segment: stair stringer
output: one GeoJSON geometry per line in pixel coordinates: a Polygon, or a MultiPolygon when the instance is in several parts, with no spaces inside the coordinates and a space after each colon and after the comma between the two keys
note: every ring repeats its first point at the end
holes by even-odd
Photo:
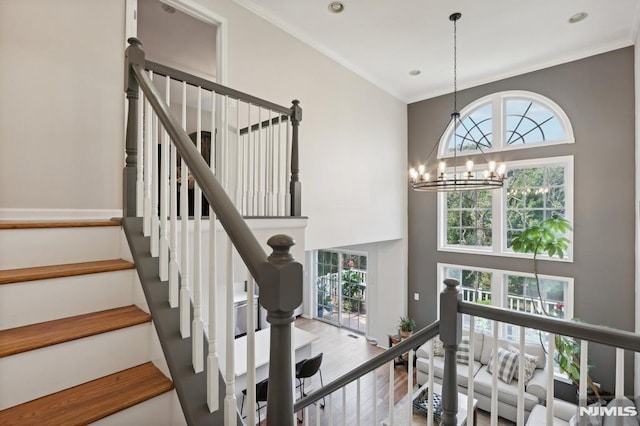
{"type": "MultiPolygon", "coordinates": [[[[168,301],[168,282],[159,280],[159,259],[151,257],[150,248],[150,237],[143,237],[143,222],[141,218],[123,218],[122,224],[144,293],[171,376],[179,400],[186,420],[189,425],[221,425],[224,421],[224,390],[226,385],[220,372],[218,372],[219,388],[219,411],[210,414],[207,404],[207,377],[206,368],[202,373],[194,374],[192,364],[192,346],[191,337],[182,339],[179,332],[179,309],[170,307],[168,301]]],[[[208,342],[205,336],[204,341],[204,354],[208,353],[208,342]]],[[[237,424],[243,424],[239,414],[237,424]]]]}

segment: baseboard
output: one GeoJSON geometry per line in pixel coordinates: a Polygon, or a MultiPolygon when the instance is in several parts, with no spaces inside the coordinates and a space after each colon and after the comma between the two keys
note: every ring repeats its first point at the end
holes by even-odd
{"type": "Polygon", "coordinates": [[[108,219],[116,217],[122,217],[122,209],[31,209],[9,208],[0,208],[0,220],[61,220],[108,219]]]}

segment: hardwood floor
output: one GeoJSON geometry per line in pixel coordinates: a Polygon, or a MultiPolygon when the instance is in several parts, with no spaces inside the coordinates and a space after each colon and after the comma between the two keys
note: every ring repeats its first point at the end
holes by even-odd
{"type": "MultiPolygon", "coordinates": [[[[367,342],[364,336],[348,330],[332,326],[321,321],[299,318],[295,321],[297,327],[315,334],[319,337],[312,345],[312,356],[322,352],[323,360],[321,368],[323,379],[325,385],[366,361],[383,352],[385,350],[367,342]]],[[[371,373],[360,379],[360,424],[364,426],[373,425],[374,403],[377,407],[377,416],[378,424],[389,415],[389,392],[393,390],[394,405],[407,395],[408,375],[404,366],[394,367],[394,382],[389,386],[390,368],[388,364],[376,370],[377,384],[377,393],[373,396],[373,377],[371,373]]],[[[316,423],[317,404],[308,408],[309,425],[328,425],[357,424],[356,383],[350,383],[346,389],[346,416],[344,408],[342,391],[337,391],[326,402],[326,406],[320,409],[320,422],[316,423]],[[329,421],[333,416],[333,422],[329,421]]],[[[316,390],[320,385],[319,374],[306,381],[306,392],[316,390]]],[[[480,426],[489,425],[488,413],[478,411],[478,422],[480,426]]],[[[262,409],[262,425],[266,425],[265,416],[266,410],[262,409]]],[[[500,425],[508,425],[513,423],[500,421],[500,425]]]]}

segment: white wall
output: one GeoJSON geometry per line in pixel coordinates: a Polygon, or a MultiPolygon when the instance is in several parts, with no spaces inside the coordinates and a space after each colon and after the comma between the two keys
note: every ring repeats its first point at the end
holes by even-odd
{"type": "MultiPolygon", "coordinates": [[[[635,200],[636,210],[636,271],[635,282],[636,286],[635,303],[636,308],[635,313],[636,333],[640,333],[640,257],[640,182],[640,83],[640,31],[637,31],[634,49],[635,69],[635,121],[636,139],[635,143],[636,155],[636,163],[635,190],[636,196],[635,200]]],[[[635,358],[635,394],[640,393],[640,354],[636,353],[635,358]]]]}
{"type": "Polygon", "coordinates": [[[1,0],[0,5],[0,116],[0,208],[122,209],[122,192],[124,91],[123,86],[124,1],[44,0],[16,1],[1,0]]]}
{"type": "Polygon", "coordinates": [[[312,249],[403,238],[405,234],[406,213],[407,121],[406,104],[396,99],[347,70],[337,63],[230,0],[194,0],[226,18],[228,25],[228,84],[232,87],[287,106],[292,99],[299,99],[304,111],[300,131],[301,140],[300,155],[303,213],[310,218],[307,233],[307,249],[312,249]]]}

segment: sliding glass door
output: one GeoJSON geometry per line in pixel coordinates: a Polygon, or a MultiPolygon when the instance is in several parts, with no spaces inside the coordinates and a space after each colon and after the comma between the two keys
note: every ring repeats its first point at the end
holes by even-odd
{"type": "Polygon", "coordinates": [[[362,333],[366,333],[367,309],[366,299],[367,289],[367,256],[363,254],[329,250],[320,250],[316,251],[315,266],[316,305],[317,309],[316,317],[324,321],[362,333]]]}

